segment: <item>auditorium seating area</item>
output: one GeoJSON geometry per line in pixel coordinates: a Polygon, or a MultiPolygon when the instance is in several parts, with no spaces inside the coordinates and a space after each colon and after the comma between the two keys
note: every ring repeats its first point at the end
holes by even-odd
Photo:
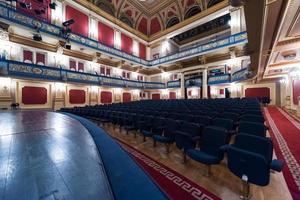
{"type": "Polygon", "coordinates": [[[173,147],[172,144],[182,151],[183,157],[183,162],[187,162],[187,157],[201,163],[207,165],[207,175],[211,175],[211,166],[220,164],[224,159],[227,160],[228,169],[235,175],[243,180],[246,186],[243,191],[243,195],[249,197],[249,183],[261,186],[265,186],[269,184],[270,178],[270,170],[281,171],[283,167],[283,162],[278,160],[273,160],[273,147],[272,140],[268,137],[266,137],[268,128],[265,123],[264,115],[261,109],[261,105],[257,99],[253,98],[231,98],[226,99],[201,99],[179,100],[149,100],[125,103],[68,108],[62,108],[60,111],[74,114],[97,121],[103,125],[110,123],[116,128],[126,130],[126,134],[133,133],[135,138],[139,132],[143,139],[141,143],[151,139],[153,140],[153,148],[159,143],[165,144],[166,148],[166,153],[170,153],[173,147]]]}

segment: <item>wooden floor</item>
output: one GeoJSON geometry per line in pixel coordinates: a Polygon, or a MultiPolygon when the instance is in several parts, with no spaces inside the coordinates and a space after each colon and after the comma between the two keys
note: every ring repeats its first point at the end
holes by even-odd
{"type": "MultiPolygon", "coordinates": [[[[207,170],[206,166],[189,159],[186,164],[183,163],[182,154],[174,145],[170,149],[171,152],[167,155],[165,146],[163,144],[159,144],[154,148],[152,139],[149,139],[144,143],[142,137],[138,134],[137,138],[134,138],[134,132],[130,132],[127,136],[124,130],[120,132],[118,128],[114,129],[110,123],[102,127],[111,135],[130,145],[144,153],[155,160],[160,162],[178,172],[223,199],[234,200],[240,199],[242,184],[241,180],[233,175],[227,168],[225,160],[219,165],[212,166],[212,176],[207,178],[206,174],[207,170]]],[[[292,198],[288,189],[282,173],[271,173],[271,180],[269,185],[265,187],[260,187],[253,185],[251,185],[252,200],[290,200],[292,198]]]]}

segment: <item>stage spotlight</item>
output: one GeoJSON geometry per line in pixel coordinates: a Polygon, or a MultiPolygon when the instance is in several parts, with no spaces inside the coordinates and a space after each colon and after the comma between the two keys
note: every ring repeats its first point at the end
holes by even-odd
{"type": "Polygon", "coordinates": [[[71,19],[69,20],[68,20],[62,23],[62,25],[66,27],[71,25],[75,23],[76,22],[72,19],[71,19]]]}
{"type": "Polygon", "coordinates": [[[57,4],[54,2],[49,4],[50,9],[56,9],[57,4]]]}
{"type": "Polygon", "coordinates": [[[29,3],[21,2],[19,3],[22,8],[27,9],[31,9],[31,4],[29,3]]]}
{"type": "Polygon", "coordinates": [[[33,35],[33,40],[36,41],[42,41],[42,36],[38,33],[33,35]]]}

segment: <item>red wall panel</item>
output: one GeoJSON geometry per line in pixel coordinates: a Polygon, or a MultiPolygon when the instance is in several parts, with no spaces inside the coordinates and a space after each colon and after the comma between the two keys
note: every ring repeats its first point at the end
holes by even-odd
{"type": "Polygon", "coordinates": [[[160,94],[152,94],[152,100],[160,100],[160,94]]]}
{"type": "Polygon", "coordinates": [[[36,87],[30,86],[26,86],[22,88],[22,103],[25,104],[46,104],[47,102],[47,89],[43,87],[36,87]]]}
{"type": "Polygon", "coordinates": [[[18,11],[20,11],[36,18],[41,20],[50,22],[51,20],[51,10],[48,5],[49,5],[50,1],[51,0],[45,0],[41,2],[40,2],[36,0],[24,0],[20,1],[17,1],[16,7],[18,11]],[[31,5],[31,9],[22,8],[20,5],[22,3],[28,3],[31,5]],[[42,11],[46,11],[42,13],[41,13],[38,15],[37,15],[35,10],[42,11]]]}
{"type": "Polygon", "coordinates": [[[245,97],[270,97],[270,88],[266,87],[260,87],[258,88],[247,88],[245,91],[245,97]]]}
{"type": "Polygon", "coordinates": [[[126,93],[128,92],[124,93],[123,94],[123,102],[131,102],[131,93],[126,93]]]}
{"type": "Polygon", "coordinates": [[[131,38],[128,36],[122,33],[121,36],[121,50],[129,54],[132,54],[133,41],[132,38],[131,38]]]}
{"type": "Polygon", "coordinates": [[[109,46],[113,47],[114,45],[114,29],[105,24],[104,24],[100,22],[98,24],[98,38],[99,42],[100,42],[109,46]]]}
{"type": "Polygon", "coordinates": [[[72,89],[70,90],[69,91],[69,103],[74,104],[83,104],[85,103],[85,99],[86,95],[85,97],[86,94],[84,90],[72,89]]]}
{"type": "Polygon", "coordinates": [[[296,105],[298,105],[298,98],[300,95],[300,80],[294,80],[293,83],[293,103],[296,105]]]}
{"type": "Polygon", "coordinates": [[[24,63],[26,61],[31,61],[32,64],[33,62],[33,52],[26,50],[24,50],[23,53],[23,59],[24,63]]]}
{"type": "Polygon", "coordinates": [[[176,92],[169,92],[169,99],[176,99],[176,92]]]}
{"type": "Polygon", "coordinates": [[[148,22],[146,18],[144,16],[140,21],[139,25],[138,26],[138,30],[143,33],[143,34],[148,35],[147,31],[148,27],[147,29],[148,25],[148,22]]]}
{"type": "Polygon", "coordinates": [[[143,59],[146,59],[146,46],[144,44],[140,43],[139,44],[139,57],[143,59]]]}
{"type": "Polygon", "coordinates": [[[161,26],[157,17],[156,17],[152,19],[150,25],[150,35],[152,35],[160,31],[161,30],[161,26]]]}
{"type": "Polygon", "coordinates": [[[224,89],[220,89],[219,92],[220,95],[223,95],[224,93],[224,89]]]}
{"type": "Polygon", "coordinates": [[[101,103],[106,103],[104,104],[108,103],[112,103],[112,93],[107,91],[102,91],[100,94],[101,103]]]}
{"type": "Polygon", "coordinates": [[[72,7],[67,5],[66,8],[66,21],[72,19],[74,19],[75,23],[71,25],[70,24],[70,29],[71,27],[73,33],[76,33],[82,35],[86,37],[88,37],[89,31],[89,21],[88,16],[72,7]]]}

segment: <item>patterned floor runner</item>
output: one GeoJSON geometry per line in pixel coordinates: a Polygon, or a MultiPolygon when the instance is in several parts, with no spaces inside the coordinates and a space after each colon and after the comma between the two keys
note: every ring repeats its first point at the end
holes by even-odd
{"type": "Polygon", "coordinates": [[[132,157],[148,174],[168,196],[170,199],[177,200],[191,200],[195,199],[200,200],[218,200],[221,199],[197,184],[159,162],[152,159],[146,155],[130,146],[126,144],[119,140],[117,140],[120,144],[132,157]]]}
{"type": "Polygon", "coordinates": [[[300,200],[300,165],[299,167],[300,159],[300,123],[293,118],[287,113],[280,108],[274,107],[270,107],[268,108],[264,108],[266,119],[267,117],[267,122],[270,128],[269,132],[273,140],[274,144],[275,151],[278,158],[285,161],[286,165],[283,170],[283,174],[293,198],[296,200],[300,200]]]}

